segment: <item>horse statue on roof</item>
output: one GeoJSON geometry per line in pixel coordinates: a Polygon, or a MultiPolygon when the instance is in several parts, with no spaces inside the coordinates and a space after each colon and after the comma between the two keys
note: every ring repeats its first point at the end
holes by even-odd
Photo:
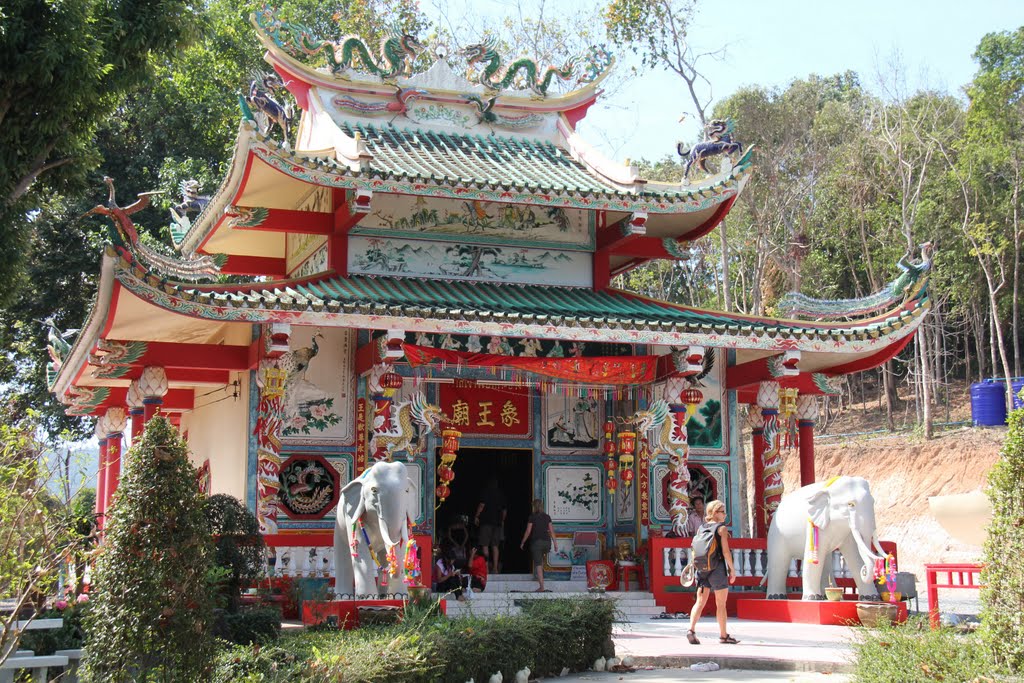
{"type": "Polygon", "coordinates": [[[705,125],[705,141],[697,144],[690,148],[686,148],[683,143],[677,143],[677,151],[679,155],[687,159],[684,171],[684,178],[689,178],[689,173],[693,165],[705,173],[709,173],[706,163],[709,158],[719,155],[727,155],[744,152],[742,143],[733,140],[734,126],[732,119],[714,119],[705,125]]]}

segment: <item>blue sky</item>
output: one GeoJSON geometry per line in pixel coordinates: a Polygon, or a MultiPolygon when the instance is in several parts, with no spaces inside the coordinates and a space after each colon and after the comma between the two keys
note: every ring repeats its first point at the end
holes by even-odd
{"type": "MultiPolygon", "coordinates": [[[[894,0],[818,1],[776,0],[733,0],[729,3],[702,1],[690,35],[699,52],[728,46],[724,60],[700,62],[712,85],[715,98],[724,98],[743,85],[781,86],[812,73],[828,75],[849,70],[857,71],[863,84],[877,94],[883,94],[877,76],[880,71],[891,77],[892,70],[886,66],[898,54],[908,90],[926,87],[957,93],[976,71],[971,55],[985,33],[1017,29],[1024,24],[1024,0],[894,0]]],[[[614,99],[598,102],[580,128],[587,139],[613,159],[636,158],[658,159],[674,152],[676,140],[693,138],[697,133],[695,124],[679,125],[680,114],[693,108],[681,80],[672,74],[647,72],[618,91],[614,99]]],[[[496,18],[516,11],[517,0],[443,0],[452,18],[474,13],[496,18]]],[[[545,11],[549,16],[574,10],[582,0],[546,0],[545,11]]],[[[439,0],[422,2],[428,13],[439,0]]],[[[523,6],[535,5],[538,0],[523,0],[523,6]]]]}

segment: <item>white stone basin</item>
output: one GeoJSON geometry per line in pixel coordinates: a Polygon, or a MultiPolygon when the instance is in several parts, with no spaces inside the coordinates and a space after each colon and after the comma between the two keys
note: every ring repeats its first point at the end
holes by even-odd
{"type": "Polygon", "coordinates": [[[956,540],[969,545],[982,546],[987,536],[987,531],[992,515],[989,499],[981,490],[968,493],[929,497],[929,505],[931,513],[944,529],[956,540]]]}

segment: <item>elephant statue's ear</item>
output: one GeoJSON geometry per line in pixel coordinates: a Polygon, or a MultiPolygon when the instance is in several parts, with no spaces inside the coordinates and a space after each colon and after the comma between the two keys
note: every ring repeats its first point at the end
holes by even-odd
{"type": "Polygon", "coordinates": [[[342,488],[340,493],[343,494],[351,488],[361,488],[363,483],[362,478],[358,477],[352,480],[348,483],[342,488]]]}
{"type": "Polygon", "coordinates": [[[808,498],[808,516],[811,522],[819,528],[823,528],[827,526],[830,520],[830,496],[827,491],[823,490],[815,493],[808,498]]]}

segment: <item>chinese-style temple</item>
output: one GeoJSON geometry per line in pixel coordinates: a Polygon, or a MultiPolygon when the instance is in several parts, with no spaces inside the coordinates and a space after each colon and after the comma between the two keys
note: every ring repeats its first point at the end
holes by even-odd
{"type": "MultiPolygon", "coordinates": [[[[906,346],[928,308],[926,265],[905,264],[901,277],[873,297],[839,303],[790,296],[791,320],[684,307],[612,287],[612,279],[652,260],[686,260],[691,244],[715,230],[752,176],[752,154],[736,145],[710,160],[711,170],[675,184],[647,181],[633,167],[603,159],[575,130],[599,96],[612,59],[600,51],[562,73],[523,68],[505,78],[498,57],[486,44],[466,50],[472,81],[441,58],[414,73],[418,44],[407,37],[386,42],[379,58],[351,58],[359,52],[320,39],[264,9],[254,19],[272,71],[248,92],[228,173],[211,197],[186,183],[171,226],[178,257],[167,257],[139,243],[129,214],[114,198],[96,209],[112,222],[94,306],[72,348],[54,355],[51,389],[73,414],[95,416],[102,449],[97,503],[102,514],[118,484],[124,431],[135,435],[155,412],[170,416],[186,437],[207,492],[233,494],[255,511],[270,546],[294,549],[292,571],[316,572],[328,558],[340,488],[377,459],[405,460],[416,489],[412,520],[423,542],[436,544],[475,510],[483,484],[495,476],[509,501],[504,564],[506,572],[529,572],[529,559],[517,544],[533,498],[542,498],[561,542],[547,560],[554,577],[623,543],[635,547],[682,525],[692,496],[725,501],[734,536],[762,549],[768,520],[782,493],[780,433],[798,424],[802,482],[814,481],[813,434],[819,396],[831,392],[836,377],[879,366],[906,346]],[[567,77],[568,93],[548,93],[551,79],[567,77]],[[742,450],[744,428],[753,429],[753,453],[742,450]],[[445,462],[441,461],[442,432],[454,439],[445,462]],[[301,112],[293,116],[278,85],[285,87],[301,112]],[[745,492],[745,468],[753,468],[756,491],[745,492]]],[[[679,556],[664,555],[664,575],[678,573],[679,556]]],[[[656,555],[650,581],[658,590],[663,555],[656,555]]]]}

